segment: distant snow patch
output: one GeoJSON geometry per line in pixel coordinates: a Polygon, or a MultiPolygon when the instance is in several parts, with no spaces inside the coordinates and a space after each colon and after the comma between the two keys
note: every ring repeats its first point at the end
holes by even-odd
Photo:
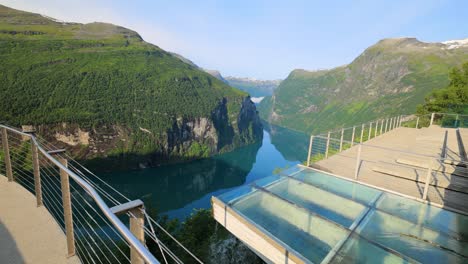
{"type": "Polygon", "coordinates": [[[265,97],[251,97],[251,101],[255,103],[256,104],[260,103],[264,98],[265,97]]]}
{"type": "Polygon", "coordinates": [[[468,46],[468,38],[460,40],[453,40],[442,42],[444,44],[449,47],[446,48],[448,49],[453,49],[468,46]]]}

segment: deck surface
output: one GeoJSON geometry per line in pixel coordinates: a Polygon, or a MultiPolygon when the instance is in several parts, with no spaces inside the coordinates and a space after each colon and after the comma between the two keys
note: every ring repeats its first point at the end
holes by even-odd
{"type": "MultiPolygon", "coordinates": [[[[361,152],[361,162],[359,168],[358,180],[370,184],[404,194],[422,198],[428,172],[427,167],[430,161],[433,168],[438,168],[432,171],[434,177],[430,182],[428,194],[428,200],[451,208],[468,212],[468,177],[466,169],[451,165],[433,161],[441,156],[445,133],[447,130],[447,159],[460,160],[460,153],[455,129],[432,126],[433,127],[418,129],[401,127],[376,137],[364,143],[361,152]],[[392,150],[401,150],[399,152],[392,150]]],[[[315,163],[325,170],[338,175],[354,179],[357,161],[358,146],[353,147],[315,163]]],[[[463,139],[467,139],[468,129],[460,129],[463,139]]]]}
{"type": "Polygon", "coordinates": [[[21,263],[45,263],[49,264],[76,263],[80,263],[77,257],[67,258],[66,239],[64,234],[57,223],[44,207],[36,207],[36,201],[33,195],[18,184],[14,182],[7,182],[6,177],[0,175],[0,262],[12,264],[21,263]]]}

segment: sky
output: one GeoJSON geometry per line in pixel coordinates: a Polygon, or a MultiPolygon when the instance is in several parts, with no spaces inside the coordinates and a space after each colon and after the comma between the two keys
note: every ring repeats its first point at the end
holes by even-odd
{"type": "Polygon", "coordinates": [[[333,1],[292,0],[286,1],[236,0],[214,1],[194,0],[190,1],[172,0],[163,1],[155,0],[71,0],[64,1],[54,0],[0,0],[0,4],[17,9],[43,14],[63,21],[87,23],[99,21],[116,24],[137,31],[146,41],[154,44],[168,51],[179,53],[204,68],[219,70],[223,76],[249,77],[263,79],[284,79],[294,69],[316,70],[336,67],[349,63],[368,47],[374,44],[380,39],[395,37],[415,37],[424,42],[438,42],[447,40],[468,38],[468,1],[462,0],[395,0],[383,1],[375,0],[333,1]]]}

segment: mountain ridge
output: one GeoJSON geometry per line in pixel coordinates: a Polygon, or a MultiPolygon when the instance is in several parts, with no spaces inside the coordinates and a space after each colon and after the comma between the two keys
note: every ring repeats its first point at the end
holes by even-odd
{"type": "Polygon", "coordinates": [[[137,32],[117,25],[97,22],[87,24],[62,22],[49,19],[41,15],[8,8],[0,5],[0,54],[2,61],[0,68],[0,97],[6,98],[0,111],[0,119],[13,126],[32,125],[54,145],[66,148],[78,159],[88,160],[93,159],[125,164],[132,168],[152,166],[168,162],[205,157],[258,141],[262,136],[262,127],[255,107],[247,93],[233,88],[155,45],[145,42],[137,32]]]}
{"type": "Polygon", "coordinates": [[[199,66],[189,59],[179,54],[173,52],[169,52],[174,56],[198,69],[202,70],[216,78],[221,81],[233,87],[241,90],[248,93],[253,97],[263,97],[271,95],[273,92],[273,90],[277,88],[281,81],[281,79],[269,80],[263,80],[254,78],[246,77],[223,76],[220,71],[216,70],[212,70],[203,68],[199,66]]]}
{"type": "Polygon", "coordinates": [[[260,113],[262,118],[274,124],[307,132],[321,132],[325,130],[347,125],[351,125],[389,115],[413,113],[416,109],[416,105],[422,103],[425,95],[433,90],[445,87],[448,83],[448,73],[451,68],[460,65],[463,61],[468,60],[468,46],[461,46],[449,49],[450,46],[442,43],[426,43],[413,38],[393,38],[381,40],[366,49],[349,64],[330,69],[311,72],[299,69],[293,70],[275,91],[273,95],[264,99],[259,106],[260,113]]]}

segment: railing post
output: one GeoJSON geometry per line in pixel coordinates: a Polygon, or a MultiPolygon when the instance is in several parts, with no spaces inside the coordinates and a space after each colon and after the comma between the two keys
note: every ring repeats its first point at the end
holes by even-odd
{"type": "Polygon", "coordinates": [[[325,157],[326,158],[328,158],[329,149],[330,137],[331,132],[329,131],[328,133],[326,146],[325,157]]]}
{"type": "Polygon", "coordinates": [[[429,184],[432,179],[432,160],[429,160],[427,172],[423,194],[423,195],[422,199],[424,200],[428,200],[427,199],[429,184]]]}
{"type": "Polygon", "coordinates": [[[340,147],[339,152],[341,152],[342,151],[343,141],[344,132],[344,128],[342,128],[341,133],[340,143],[340,147]]]}
{"type": "Polygon", "coordinates": [[[361,131],[360,139],[360,143],[362,143],[363,139],[364,132],[365,126],[365,124],[362,124],[361,131]]]}
{"type": "Polygon", "coordinates": [[[310,160],[312,151],[313,139],[314,138],[312,134],[310,137],[310,139],[308,152],[307,161],[307,166],[310,166],[310,160]]]}
{"type": "Polygon", "coordinates": [[[4,154],[5,167],[6,171],[6,175],[8,179],[9,183],[13,181],[13,176],[11,162],[9,148],[9,144],[8,140],[7,129],[6,128],[2,128],[2,142],[4,154]]]}
{"type": "Polygon", "coordinates": [[[32,162],[33,168],[34,182],[35,192],[37,207],[41,206],[43,205],[42,196],[42,191],[40,173],[39,160],[39,156],[38,149],[34,142],[33,138],[35,135],[35,129],[31,126],[23,126],[23,132],[29,134],[30,136],[29,138],[31,146],[32,162]]]}
{"type": "Polygon", "coordinates": [[[354,175],[354,179],[357,180],[358,180],[358,175],[360,167],[361,159],[362,144],[361,142],[358,146],[357,155],[355,171],[354,175]]]}
{"type": "MultiPolygon", "coordinates": [[[[68,258],[75,255],[74,229],[73,224],[73,220],[71,202],[70,186],[69,181],[69,175],[65,170],[61,169],[60,170],[61,188],[63,205],[66,234],[68,254],[68,258]]],[[[60,157],[59,160],[63,165],[67,167],[68,163],[67,159],[60,157]]]]}
{"type": "Polygon", "coordinates": [[[369,127],[368,140],[370,140],[372,131],[372,122],[370,122],[369,127]]]}
{"type": "MultiPolygon", "coordinates": [[[[140,241],[144,244],[145,244],[144,237],[145,236],[144,229],[144,214],[141,207],[137,207],[139,208],[134,208],[130,210],[130,230],[133,235],[140,241]]],[[[132,247],[131,246],[130,256],[131,264],[144,264],[144,262],[139,253],[132,247]]]]}
{"type": "Polygon", "coordinates": [[[32,138],[34,134],[31,134],[31,145],[33,169],[34,178],[35,192],[37,207],[41,206],[43,205],[42,196],[42,191],[40,173],[39,156],[38,149],[34,142],[32,138]]]}
{"type": "Polygon", "coordinates": [[[356,127],[354,125],[353,127],[351,141],[351,146],[355,145],[354,144],[355,130],[356,127]]]}
{"type": "Polygon", "coordinates": [[[33,167],[35,189],[35,191],[37,206],[38,207],[43,205],[42,196],[42,191],[40,173],[38,149],[31,138],[32,157],[33,167]]]}
{"type": "Polygon", "coordinates": [[[381,122],[380,131],[380,135],[382,135],[383,127],[384,120],[382,118],[381,122]]]}
{"type": "Polygon", "coordinates": [[[387,117],[385,124],[385,134],[388,130],[388,121],[389,121],[387,117]]]}
{"type": "Polygon", "coordinates": [[[457,113],[454,127],[456,128],[460,125],[458,125],[459,121],[459,116],[457,113]]]}
{"type": "Polygon", "coordinates": [[[430,126],[432,126],[433,125],[434,115],[436,113],[432,113],[431,115],[430,126]]]}
{"type": "Polygon", "coordinates": [[[418,129],[419,119],[419,117],[417,117],[416,125],[416,129],[418,129]]]}
{"type": "Polygon", "coordinates": [[[399,123],[398,127],[401,127],[403,115],[400,115],[399,118],[399,123]]]}
{"type": "Polygon", "coordinates": [[[377,137],[378,125],[379,121],[376,121],[376,124],[374,134],[374,138],[377,137]]]}

